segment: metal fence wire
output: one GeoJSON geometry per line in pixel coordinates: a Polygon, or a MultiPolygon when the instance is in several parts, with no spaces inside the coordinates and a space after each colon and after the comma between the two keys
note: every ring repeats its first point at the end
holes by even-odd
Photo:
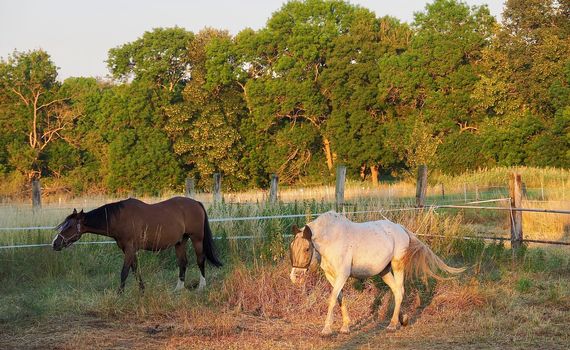
{"type": "MultiPolygon", "coordinates": [[[[510,198],[500,198],[468,202],[463,205],[443,204],[437,204],[427,205],[420,208],[416,207],[392,208],[377,210],[343,211],[343,215],[348,215],[376,213],[380,214],[394,212],[451,209],[488,210],[509,211],[512,218],[512,213],[517,211],[522,212],[552,213],[561,214],[570,214],[570,210],[556,209],[528,208],[495,207],[487,206],[477,206],[472,204],[479,204],[506,201],[510,201],[510,198]]],[[[322,213],[306,214],[293,214],[266,216],[233,217],[219,218],[211,218],[209,222],[223,222],[242,221],[265,220],[310,217],[320,216],[322,213]]],[[[33,231],[52,230],[56,228],[52,226],[32,226],[30,227],[0,227],[0,231],[33,231]]],[[[51,243],[40,243],[38,244],[17,244],[0,246],[0,250],[5,249],[13,249],[43,247],[51,246],[51,243]]],[[[476,235],[472,236],[458,236],[457,239],[476,239],[498,241],[510,241],[510,238],[502,237],[496,237],[481,235],[476,235]]],[[[522,242],[533,243],[561,245],[570,245],[570,242],[530,239],[523,239],[522,242]]],[[[76,244],[86,245],[95,244],[106,244],[115,243],[115,241],[108,240],[104,241],[76,242],[76,244]]],[[[224,238],[231,240],[253,239],[259,237],[253,236],[233,236],[224,238]]],[[[418,236],[450,238],[447,236],[432,234],[423,234],[417,233],[418,236]]],[[[214,237],[214,239],[221,239],[221,237],[214,237]]]]}

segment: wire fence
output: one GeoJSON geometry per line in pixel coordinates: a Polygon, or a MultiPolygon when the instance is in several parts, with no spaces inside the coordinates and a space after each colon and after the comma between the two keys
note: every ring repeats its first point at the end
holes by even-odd
{"type": "MultiPolygon", "coordinates": [[[[525,212],[550,213],[563,214],[570,214],[570,210],[534,208],[524,208],[477,206],[472,204],[489,203],[511,201],[510,197],[493,199],[474,201],[460,205],[444,204],[428,205],[420,208],[416,207],[392,208],[376,210],[342,211],[344,215],[351,215],[377,213],[383,216],[384,213],[411,211],[417,211],[447,209],[493,210],[506,211],[512,213],[516,211],[525,212]]],[[[209,222],[226,222],[251,221],[300,218],[306,218],[319,216],[324,213],[306,213],[304,214],[296,214],[238,217],[210,218],[209,222]]],[[[55,226],[32,226],[28,227],[0,227],[0,231],[31,231],[54,230],[55,226]]],[[[459,239],[471,239],[501,241],[510,241],[511,238],[497,236],[473,235],[452,237],[459,239]]],[[[38,244],[16,244],[0,246],[0,250],[25,248],[44,247],[48,247],[52,245],[48,243],[40,243],[38,244]]],[[[562,245],[570,245],[570,242],[530,239],[523,239],[522,242],[532,243],[562,245]]],[[[115,243],[115,241],[107,240],[100,241],[78,242],[76,244],[84,245],[97,244],[106,244],[115,243]]],[[[257,236],[232,236],[223,238],[230,240],[240,240],[262,238],[257,236]]],[[[417,233],[418,236],[449,238],[451,237],[442,235],[417,233]]],[[[216,239],[222,239],[222,237],[213,237],[216,239]]],[[[292,236],[290,235],[283,235],[286,237],[292,236]]]]}

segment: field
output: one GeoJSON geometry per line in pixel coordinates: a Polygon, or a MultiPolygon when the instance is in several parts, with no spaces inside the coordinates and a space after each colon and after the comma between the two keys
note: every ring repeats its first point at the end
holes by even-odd
{"type": "MultiPolygon", "coordinates": [[[[139,264],[147,286],[145,293],[140,292],[133,276],[129,277],[125,294],[117,295],[122,254],[114,244],[77,245],[61,252],[54,252],[48,247],[0,250],[0,349],[152,348],[181,349],[274,348],[411,348],[415,349],[482,348],[568,348],[570,316],[570,248],[531,244],[514,256],[507,243],[461,239],[482,232],[505,235],[508,230],[508,217],[503,212],[458,210],[384,212],[387,217],[421,234],[433,234],[445,237],[420,237],[452,266],[466,266],[468,270],[457,278],[441,282],[430,281],[428,285],[412,280],[407,282],[403,309],[412,319],[408,326],[394,333],[386,332],[393,301],[390,291],[379,279],[349,280],[344,291],[353,323],[350,335],[339,334],[341,312],[336,309],[334,334],[327,338],[320,337],[330,286],[315,266],[303,286],[294,286],[289,282],[288,234],[292,223],[302,225],[307,218],[241,221],[211,224],[225,265],[222,269],[207,266],[208,287],[202,293],[192,289],[198,279],[198,269],[191,263],[187,279],[187,290],[173,294],[177,273],[173,251],[139,254],[139,264]],[[235,239],[236,236],[253,236],[253,239],[235,239]]],[[[252,193],[226,195],[226,203],[208,205],[209,218],[289,214],[315,214],[331,209],[330,189],[311,188],[302,190],[313,198],[300,198],[300,189],[282,190],[280,205],[270,205],[252,199],[252,193]]],[[[35,213],[25,205],[8,205],[0,209],[0,227],[55,225],[70,212],[72,206],[91,208],[109,199],[104,198],[53,200],[35,213]]],[[[412,184],[399,183],[377,189],[352,183],[347,190],[347,212],[410,205],[414,191],[412,184]]],[[[568,241],[569,215],[533,214],[524,213],[525,237],[568,241]]],[[[543,181],[544,190],[532,192],[541,182],[533,177],[525,206],[568,209],[567,195],[559,189],[568,184],[567,173],[564,179],[543,181]]],[[[51,242],[53,231],[1,231],[0,245],[51,242]]],[[[497,188],[503,181],[473,181],[469,178],[463,182],[478,186],[480,200],[505,196],[497,188]]],[[[447,202],[460,201],[466,195],[461,184],[452,189],[453,180],[445,181],[447,202]]],[[[379,213],[346,214],[355,221],[380,219],[379,213]]],[[[432,183],[429,201],[443,202],[438,183],[432,183]]],[[[82,241],[101,239],[88,234],[82,241]]],[[[474,193],[471,189],[467,194],[472,201],[474,193]]]]}

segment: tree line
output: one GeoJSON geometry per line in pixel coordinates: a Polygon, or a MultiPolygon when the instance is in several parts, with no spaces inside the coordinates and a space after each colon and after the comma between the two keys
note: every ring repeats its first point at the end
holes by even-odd
{"type": "Polygon", "coordinates": [[[286,2],[260,30],[244,29],[236,35],[210,27],[196,33],[178,27],[153,29],[134,41],[109,50],[107,62],[111,79],[73,77],[57,81],[57,67],[45,50],[16,51],[0,63],[0,172],[5,187],[12,191],[27,186],[30,180],[40,178],[53,187],[75,193],[92,192],[121,193],[132,191],[150,193],[181,188],[187,175],[196,179],[199,187],[209,188],[213,172],[223,173],[224,185],[233,189],[268,186],[269,174],[276,173],[282,183],[323,182],[331,177],[337,164],[346,165],[350,177],[377,182],[380,176],[406,176],[422,163],[441,173],[453,174],[484,167],[522,165],[570,168],[570,2],[566,0],[506,0],[502,21],[498,24],[486,6],[469,6],[457,0],[434,0],[408,24],[391,17],[378,18],[368,9],[338,0],[310,0],[286,2]]]}

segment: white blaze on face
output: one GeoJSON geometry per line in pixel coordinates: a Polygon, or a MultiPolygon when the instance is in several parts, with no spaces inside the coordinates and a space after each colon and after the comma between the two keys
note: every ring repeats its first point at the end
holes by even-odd
{"type": "Polygon", "coordinates": [[[51,245],[53,246],[51,247],[55,247],[55,242],[59,236],[59,232],[58,234],[56,234],[52,241],[51,245]]]}

